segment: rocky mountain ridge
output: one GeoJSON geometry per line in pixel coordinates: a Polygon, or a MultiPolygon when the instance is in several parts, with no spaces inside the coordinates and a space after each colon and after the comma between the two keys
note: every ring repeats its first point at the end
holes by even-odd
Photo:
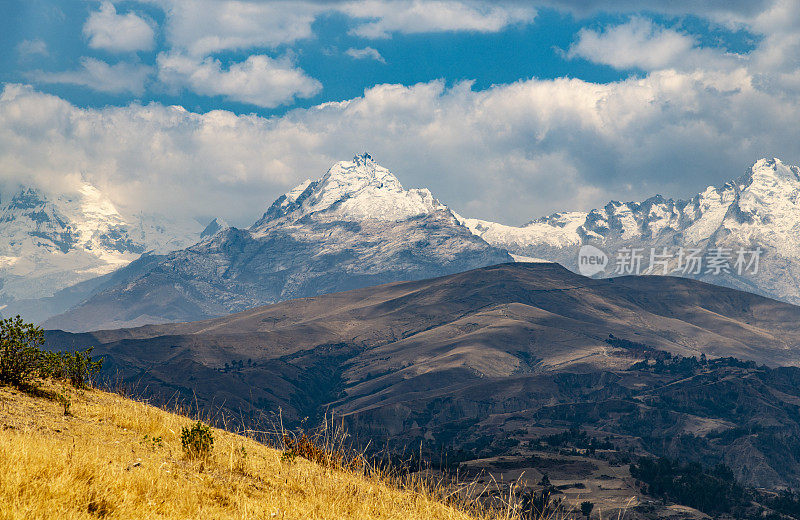
{"type": "Polygon", "coordinates": [[[800,176],[800,168],[782,163],[779,159],[761,159],[740,177],[719,187],[711,186],[688,200],[666,199],[658,194],[642,202],[609,202],[605,207],[585,212],[563,212],[540,218],[520,227],[508,226],[478,219],[461,218],[462,222],[484,240],[513,254],[557,262],[577,272],[579,248],[587,244],[596,245],[609,256],[609,265],[601,276],[615,275],[614,262],[622,249],[638,249],[641,254],[641,274],[665,274],[691,277],[722,285],[754,292],[794,303],[800,303],[800,176]],[[697,256],[706,257],[721,252],[728,256],[727,269],[709,271],[703,266],[698,273],[687,271],[679,256],[681,250],[699,250],[697,256]],[[745,273],[733,268],[736,252],[759,251],[758,269],[745,273]],[[660,253],[666,253],[667,258],[660,257],[654,262],[660,253]]]}

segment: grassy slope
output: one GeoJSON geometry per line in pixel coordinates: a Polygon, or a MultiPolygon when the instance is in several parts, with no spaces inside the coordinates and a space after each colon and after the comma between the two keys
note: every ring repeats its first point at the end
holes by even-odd
{"type": "Polygon", "coordinates": [[[188,419],[114,394],[93,390],[78,394],[72,391],[71,417],[64,415],[63,405],[0,387],[0,519],[156,518],[171,519],[385,519],[466,519],[470,518],[428,497],[394,489],[377,480],[342,471],[327,469],[299,458],[294,462],[281,462],[280,452],[229,432],[214,430],[215,442],[213,458],[205,463],[184,460],[180,442],[180,429],[192,422],[188,419]],[[161,437],[161,443],[149,439],[161,437]],[[240,455],[243,446],[247,456],[240,455]]]}

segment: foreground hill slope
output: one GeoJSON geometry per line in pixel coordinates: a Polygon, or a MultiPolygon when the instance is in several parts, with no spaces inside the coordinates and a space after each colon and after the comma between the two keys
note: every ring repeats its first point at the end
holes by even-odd
{"type": "Polygon", "coordinates": [[[491,246],[461,225],[452,212],[426,189],[405,189],[394,175],[364,154],[335,164],[321,179],[305,182],[276,200],[262,217],[248,229],[224,228],[193,246],[165,256],[134,277],[125,276],[126,271],[141,268],[139,264],[120,270],[121,283],[95,295],[71,310],[46,322],[46,328],[81,331],[156,323],[196,320],[222,315],[288,299],[311,296],[396,281],[428,278],[513,260],[506,251],[491,246]]]}
{"type": "Polygon", "coordinates": [[[176,519],[192,518],[367,519],[464,519],[472,518],[422,495],[396,490],[377,480],[342,471],[327,469],[297,457],[293,462],[281,461],[281,452],[229,432],[214,430],[213,458],[203,463],[184,459],[180,439],[181,428],[190,424],[190,420],[117,395],[94,390],[72,394],[71,416],[64,416],[62,405],[0,387],[0,516],[5,519],[79,519],[104,518],[136,519],[147,518],[176,519]]]}

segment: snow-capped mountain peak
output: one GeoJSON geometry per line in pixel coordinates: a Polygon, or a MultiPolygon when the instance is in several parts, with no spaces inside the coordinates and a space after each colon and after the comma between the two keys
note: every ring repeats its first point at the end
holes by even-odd
{"type": "Polygon", "coordinates": [[[147,251],[165,252],[184,247],[197,241],[199,224],[169,219],[155,215],[140,215],[124,216],[107,196],[94,186],[84,181],[69,193],[50,195],[32,187],[21,187],[4,197],[0,210],[0,303],[21,299],[47,297],[63,288],[90,278],[108,273],[131,262],[147,251]]]}
{"type": "Polygon", "coordinates": [[[787,165],[777,158],[768,159],[764,158],[757,161],[746,173],[745,178],[749,178],[753,182],[796,182],[800,181],[800,170],[799,166],[787,165]]]}
{"type": "Polygon", "coordinates": [[[9,243],[2,245],[7,254],[12,250],[21,251],[25,249],[25,242],[31,242],[31,247],[42,247],[51,252],[59,252],[65,254],[77,246],[94,252],[99,255],[134,252],[142,246],[131,242],[115,243],[114,237],[120,234],[118,228],[126,224],[112,203],[90,184],[83,184],[74,195],[62,195],[51,199],[41,192],[29,187],[21,188],[2,209],[3,236],[9,243]]]}
{"type": "Polygon", "coordinates": [[[513,260],[506,251],[493,247],[474,235],[425,189],[405,189],[391,172],[375,163],[367,153],[335,164],[318,180],[305,182],[278,198],[260,220],[248,229],[227,228],[182,251],[176,251],[148,265],[149,273],[138,272],[140,265],[124,268],[115,275],[123,281],[48,322],[47,326],[72,330],[91,330],[121,325],[193,320],[239,311],[282,300],[358,288],[376,284],[433,277],[513,260]]]}
{"type": "Polygon", "coordinates": [[[398,179],[387,169],[376,163],[368,153],[355,155],[352,161],[337,162],[317,181],[305,181],[276,200],[264,216],[251,229],[256,230],[268,227],[278,219],[298,220],[309,214],[342,220],[357,220],[373,219],[389,221],[400,221],[416,216],[441,211],[447,211],[447,207],[434,198],[428,189],[404,189],[398,179]]]}
{"type": "MultiPolygon", "coordinates": [[[[586,213],[560,214],[535,220],[526,226],[517,227],[470,219],[463,219],[473,232],[494,246],[504,248],[513,254],[548,259],[576,269],[578,249],[585,244],[600,246],[612,256],[622,248],[637,248],[647,254],[651,248],[668,249],[674,253],[681,248],[705,251],[729,252],[761,250],[760,270],[747,279],[730,272],[707,278],[711,282],[759,292],[795,303],[800,303],[800,287],[796,282],[800,277],[800,193],[800,169],[774,158],[759,160],[737,179],[718,186],[711,186],[687,200],[676,200],[655,196],[641,202],[612,202],[586,213]],[[564,220],[560,215],[572,215],[564,220]]],[[[643,259],[643,269],[647,267],[649,256],[643,259]]],[[[703,280],[704,271],[696,275],[703,280]]]]}
{"type": "Polygon", "coordinates": [[[351,196],[367,189],[381,189],[389,191],[402,192],[403,188],[398,179],[387,169],[377,164],[368,153],[355,155],[352,161],[342,161],[335,163],[321,179],[318,186],[318,193],[330,200],[344,196],[351,196]]]}
{"type": "Polygon", "coordinates": [[[800,170],[797,166],[787,165],[776,159],[761,159],[752,166],[738,183],[744,197],[754,202],[758,201],[765,202],[774,202],[779,199],[791,201],[797,204],[800,191],[800,170]]]}

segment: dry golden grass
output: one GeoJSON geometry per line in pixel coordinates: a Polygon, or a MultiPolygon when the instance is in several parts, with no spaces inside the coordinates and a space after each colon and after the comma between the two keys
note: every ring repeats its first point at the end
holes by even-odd
{"type": "Polygon", "coordinates": [[[64,389],[69,395],[71,416],[66,416],[61,403],[33,397],[8,388],[0,388],[0,519],[89,519],[94,518],[229,519],[466,519],[475,518],[435,500],[430,493],[400,490],[377,478],[323,467],[298,457],[292,462],[281,460],[281,452],[232,433],[215,429],[213,455],[206,461],[186,460],[180,442],[181,428],[192,423],[190,419],[110,393],[94,390],[80,392],[64,389]]]}

